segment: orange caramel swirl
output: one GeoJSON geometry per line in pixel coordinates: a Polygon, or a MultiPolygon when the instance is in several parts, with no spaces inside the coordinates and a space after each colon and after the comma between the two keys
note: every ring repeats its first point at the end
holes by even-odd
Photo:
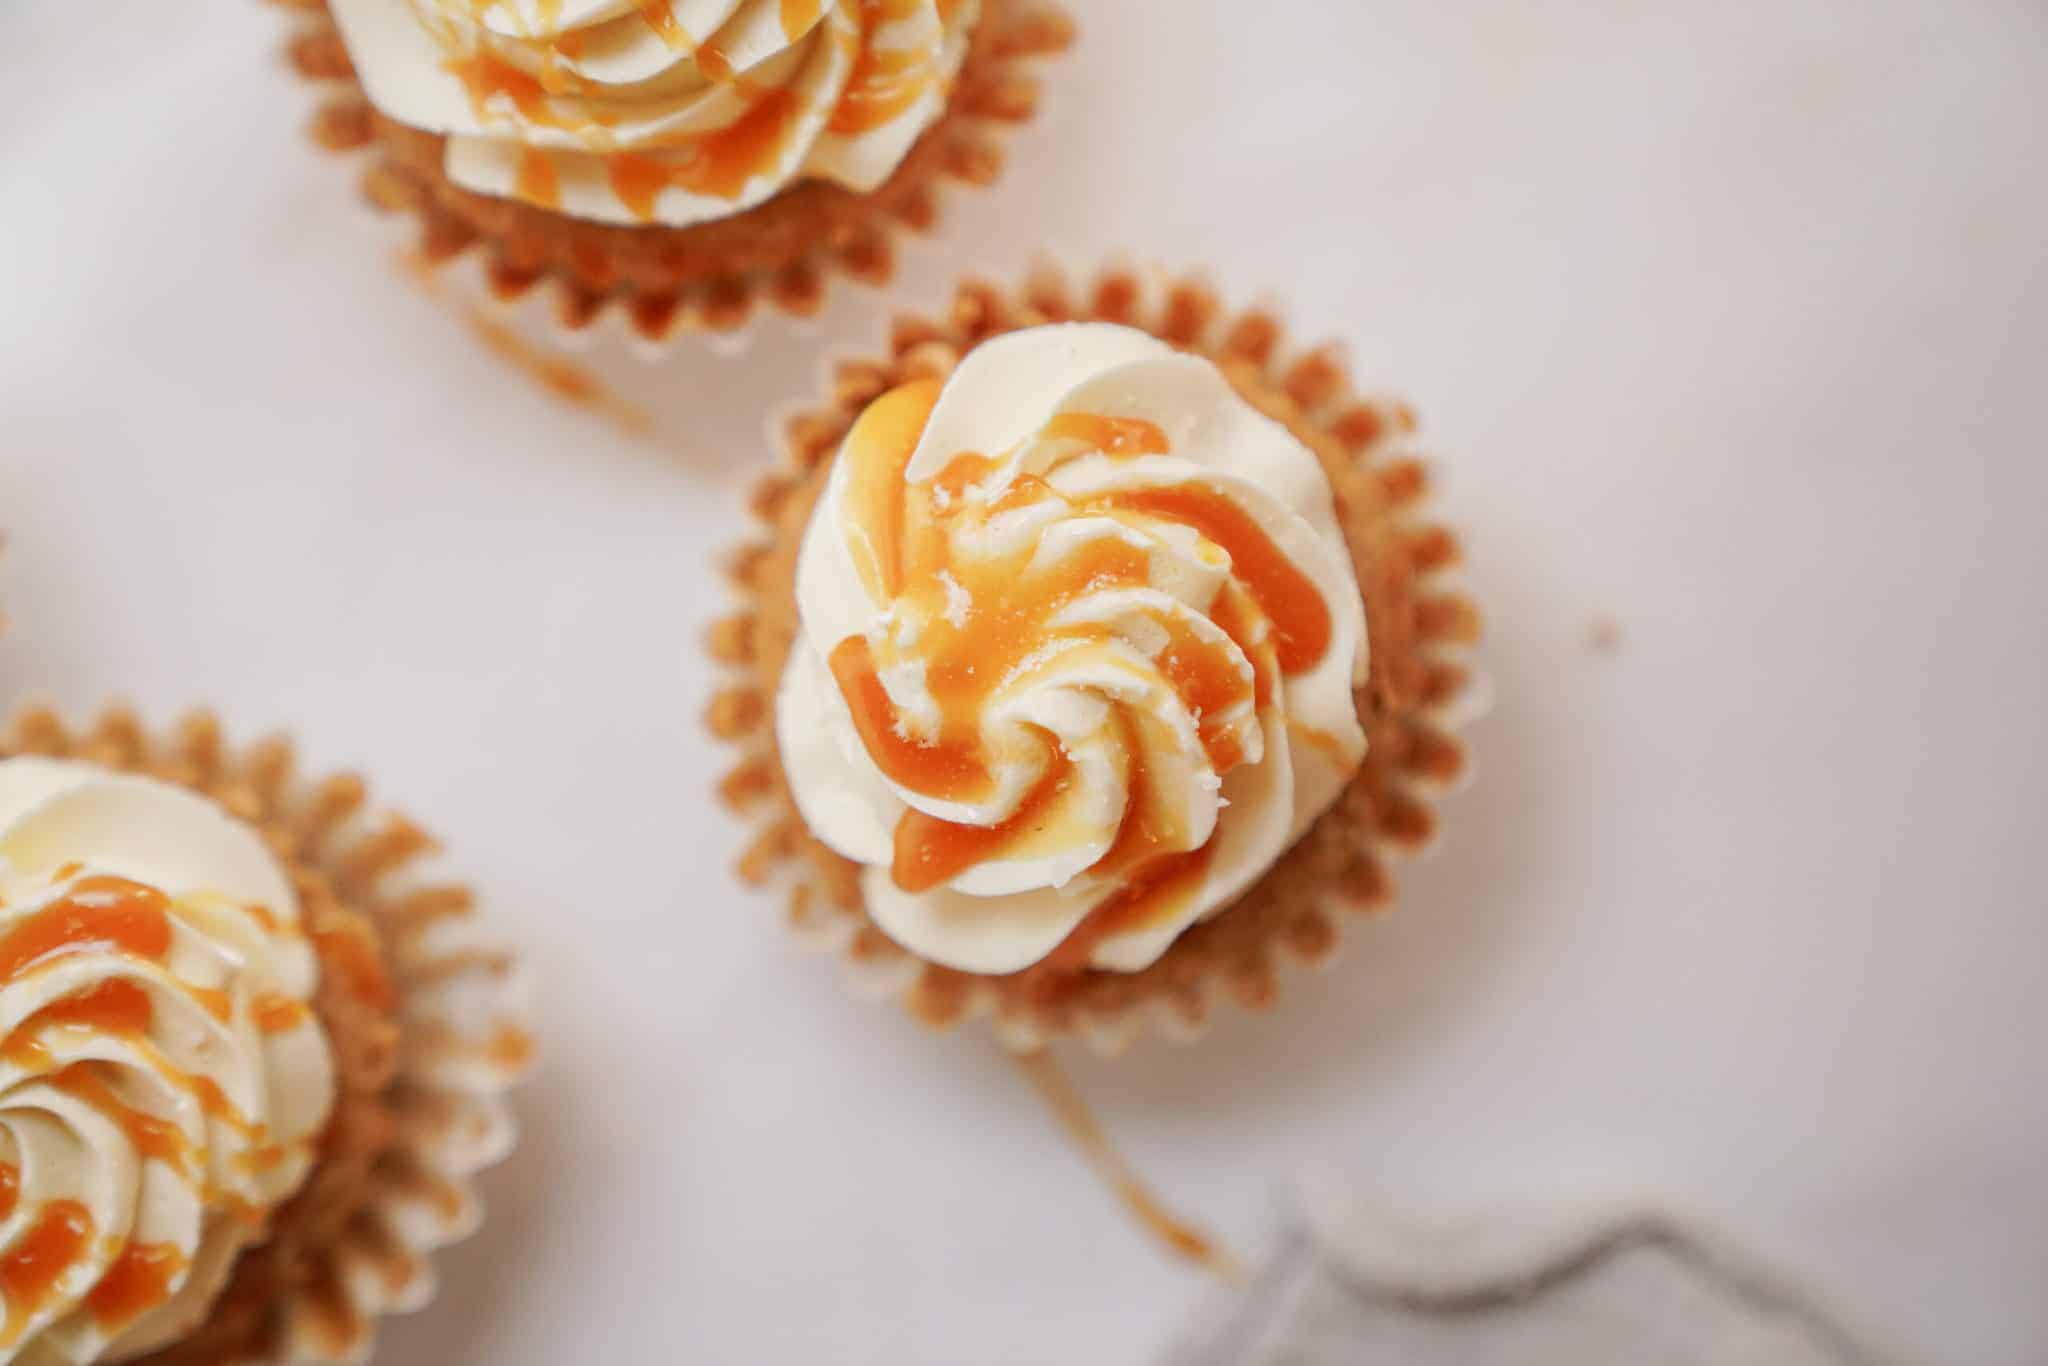
{"type": "Polygon", "coordinates": [[[1129,970],[1146,965],[1188,924],[1221,908],[1278,857],[1356,768],[1364,748],[1350,693],[1365,658],[1362,608],[1315,457],[1236,396],[1211,366],[1128,329],[1082,324],[1019,332],[972,352],[949,382],[918,381],[878,398],[849,433],[806,538],[798,579],[804,630],[778,701],[778,725],[799,804],[819,838],[869,867],[863,883],[876,921],[918,953],[972,971],[1011,971],[1055,953],[1074,963],[1129,970]]]}
{"type": "Polygon", "coordinates": [[[318,974],[290,884],[259,838],[203,798],[171,786],[78,763],[19,758],[0,762],[0,1303],[0,1360],[120,1361],[175,1339],[206,1312],[241,1247],[260,1236],[267,1213],[302,1184],[334,1096],[327,1039],[308,1007],[318,974]]]}
{"type": "Polygon", "coordinates": [[[599,221],[685,225],[740,212],[802,178],[817,177],[866,192],[884,181],[943,106],[980,8],[980,0],[329,0],[371,102],[400,122],[446,134],[445,170],[460,186],[599,221]]]}

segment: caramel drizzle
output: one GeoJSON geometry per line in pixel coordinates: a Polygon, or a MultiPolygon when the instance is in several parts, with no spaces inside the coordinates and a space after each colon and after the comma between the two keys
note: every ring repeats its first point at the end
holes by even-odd
{"type": "MultiPolygon", "coordinates": [[[[4,1327],[0,1327],[0,1349],[17,1344],[32,1320],[50,1304],[66,1274],[91,1250],[95,1225],[88,1209],[79,1200],[61,1199],[44,1205],[35,1222],[0,1260],[0,1292],[5,1298],[4,1327]]],[[[190,1263],[175,1243],[129,1243],[110,1263],[84,1298],[86,1307],[103,1330],[116,1331],[167,1301],[190,1263]]]]}
{"type": "Polygon", "coordinates": [[[89,1250],[95,1227],[88,1209],[75,1199],[54,1200],[43,1207],[35,1222],[0,1259],[0,1295],[5,1295],[5,1326],[0,1328],[0,1347],[10,1347],[19,1341],[31,1321],[50,1302],[64,1276],[89,1250]]]}
{"type": "Polygon", "coordinates": [[[523,201],[550,209],[559,208],[561,201],[559,180],[553,162],[547,154],[537,147],[527,146],[521,149],[519,165],[515,178],[514,195],[523,201]]]}
{"type": "Polygon", "coordinates": [[[791,41],[795,41],[816,24],[822,15],[824,0],[781,0],[779,18],[785,37],[791,41]]]}
{"type": "MultiPolygon", "coordinates": [[[[618,149],[609,130],[618,120],[597,101],[580,98],[590,90],[563,65],[581,54],[582,31],[556,32],[561,0],[543,0],[539,23],[523,35],[541,49],[538,74],[507,61],[480,43],[442,63],[462,84],[480,122],[505,102],[530,125],[574,133],[603,160],[608,184],[621,204],[640,221],[652,221],[661,192],[673,188],[703,197],[736,200],[752,180],[782,160],[806,108],[793,90],[750,83],[713,37],[695,48],[692,59],[703,77],[744,97],[748,103],[737,118],[717,129],[672,136],[633,150],[618,149]]],[[[859,135],[901,116],[939,80],[938,53],[931,47],[880,49],[871,41],[878,27],[913,15],[926,0],[860,0],[859,34],[846,84],[827,116],[827,128],[840,135],[859,135]]],[[[524,147],[510,192],[516,199],[552,210],[562,205],[558,172],[544,151],[524,147]]],[[[669,0],[637,0],[638,19],[672,51],[690,54],[693,43],[669,0]]],[[[825,0],[780,0],[779,18],[785,37],[794,43],[818,27],[825,0]]],[[[936,8],[942,23],[949,19],[954,5],[942,3],[936,8]]],[[[485,4],[472,6],[479,23],[485,4]]]]}
{"type": "MultiPolygon", "coordinates": [[[[940,719],[933,731],[897,709],[881,679],[897,652],[886,631],[845,638],[826,660],[869,757],[892,783],[939,800],[984,801],[993,793],[1000,765],[1023,762],[1039,775],[1011,815],[993,826],[961,825],[909,810],[895,828],[892,877],[906,891],[925,891],[1058,828],[1062,803],[1073,787],[1071,767],[1051,735],[1039,734],[1037,754],[988,754],[979,721],[990,696],[1050,645],[1082,646],[1108,637],[1103,626],[1052,629],[1052,618],[1082,595],[1149,584],[1150,549],[1112,537],[1088,542],[1049,567],[1032,567],[1034,548],[985,562],[953,555],[948,530],[957,522],[1056,500],[1076,514],[1183,524],[1230,558],[1230,574],[1208,614],[1231,648],[1194,633],[1176,617],[1154,618],[1168,638],[1153,664],[1197,721],[1204,751],[1219,776],[1245,761],[1231,717],[1270,706],[1284,675],[1315,667],[1331,646],[1332,617],[1317,588],[1252,517],[1213,484],[1197,481],[1069,498],[1035,475],[1019,476],[990,503],[964,496],[999,465],[981,453],[962,453],[931,479],[912,484],[906,473],[939,395],[939,381],[923,379],[889,392],[870,405],[848,435],[844,525],[850,557],[869,594],[920,623],[915,653],[940,719]]],[[[1213,840],[1193,849],[1149,786],[1139,719],[1120,710],[1128,792],[1122,827],[1092,874],[1121,881],[1055,956],[1080,965],[1104,937],[1163,919],[1200,892],[1213,851],[1213,840]]],[[[1145,419],[1063,413],[1044,426],[1038,440],[1071,444],[1045,471],[1085,452],[1128,459],[1171,451],[1165,431],[1145,419]]]]}
{"type": "Polygon", "coordinates": [[[1195,1264],[1228,1281],[1241,1282],[1244,1272],[1238,1261],[1192,1225],[1169,1212],[1113,1146],[1085,1102],[1047,1048],[1009,1055],[1020,1074],[1030,1083],[1082,1155],[1146,1233],[1175,1256],[1195,1264]]]}
{"type": "Polygon", "coordinates": [[[678,139],[661,147],[661,160],[630,152],[616,152],[605,160],[611,189],[628,210],[643,221],[654,218],[657,198],[664,189],[677,188],[697,195],[731,200],[738,198],[750,180],[779,157],[803,111],[795,93],[783,88],[763,92],[736,120],[718,129],[678,139]]]}
{"type": "MultiPolygon", "coordinates": [[[[141,1158],[163,1161],[187,1180],[197,1179],[194,1147],[179,1125],[125,1102],[107,1078],[103,1061],[85,1060],[57,1068],[43,1036],[50,1031],[73,1029],[119,1036],[141,1051],[156,1076],[196,1097],[203,1114],[249,1138],[254,1146],[240,1158],[245,1169],[261,1172],[283,1163],[289,1152],[267,1139],[267,1126],[249,1123],[212,1078],[178,1069],[148,1038],[155,1007],[148,988],[118,976],[52,1001],[24,1020],[0,1045],[0,1058],[44,1077],[48,1084],[88,1104],[118,1126],[141,1158]]],[[[76,952],[103,951],[162,963],[172,943],[170,900],[156,888],[117,877],[80,878],[55,901],[19,922],[0,938],[0,985],[13,982],[76,952]]],[[[0,1262],[0,1292],[7,1302],[0,1347],[14,1344],[91,1246],[93,1220],[77,1201],[58,1200],[44,1206],[36,1222],[0,1262]]],[[[85,1303],[103,1328],[116,1329],[168,1300],[188,1261],[174,1244],[127,1244],[90,1291],[85,1303]]],[[[258,1028],[278,1033],[304,1022],[310,1013],[304,1003],[279,996],[261,998],[256,1011],[258,1028]]],[[[232,1017],[228,992],[180,983],[177,988],[223,1024],[232,1017]]],[[[20,1170],[0,1162],[0,1220],[12,1214],[20,1196],[20,1170]]],[[[277,928],[279,921],[266,907],[245,907],[258,923],[277,928]]],[[[58,870],[58,881],[76,874],[77,865],[58,870]]]]}
{"type": "Polygon", "coordinates": [[[168,953],[171,942],[169,899],[156,889],[119,877],[93,876],[79,879],[60,897],[10,928],[0,939],[0,984],[11,982],[33,968],[61,956],[88,951],[110,951],[158,961],[168,953]]]}
{"type": "Polygon", "coordinates": [[[86,1297],[87,1307],[102,1329],[112,1331],[129,1324],[149,1310],[167,1302],[189,1263],[183,1251],[173,1243],[144,1244],[129,1242],[86,1297]]]}

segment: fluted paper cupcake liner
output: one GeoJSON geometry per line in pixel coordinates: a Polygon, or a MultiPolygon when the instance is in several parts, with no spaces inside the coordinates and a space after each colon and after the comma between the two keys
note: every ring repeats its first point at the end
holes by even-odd
{"type": "Polygon", "coordinates": [[[1467,775],[1467,753],[1456,732],[1483,702],[1469,656],[1480,632],[1479,612],[1458,589],[1459,541],[1425,514],[1429,475],[1414,453],[1415,415],[1404,402],[1355,395],[1336,347],[1289,348],[1280,320],[1264,308],[1232,312],[1201,278],[1165,278],[1114,266],[1083,283],[1048,265],[1016,289],[967,280],[942,316],[898,315],[881,355],[842,359],[830,368],[826,399],[791,413],[774,435],[784,451],[783,469],[763,479],[750,503],[760,531],[731,561],[740,610],[714,625],[707,648],[729,677],[707,711],[710,729],[740,753],[718,788],[722,801],[756,827],[737,869],[748,884],[786,883],[789,923],[807,939],[845,957],[859,982],[901,1000],[916,1018],[939,1028],[986,1016],[1005,1045],[1027,1051],[1071,1035],[1113,1054],[1150,1029],[1179,1040],[1200,1035],[1226,1000],[1263,1010],[1280,994],[1283,964],[1321,965],[1332,959],[1349,918],[1389,907],[1395,892],[1389,864],[1430,847],[1437,832],[1436,800],[1467,775]],[[1183,933],[1155,965],[1133,974],[1039,966],[1007,977],[964,973],[922,960],[888,939],[864,911],[857,867],[810,836],[791,797],[774,738],[773,699],[798,624],[793,582],[802,530],[844,434],[871,399],[912,378],[947,375],[965,352],[991,336],[1044,322],[1098,320],[1132,325],[1215,362],[1247,401],[1287,425],[1325,465],[1366,602],[1371,676],[1355,698],[1370,745],[1361,770],[1336,802],[1262,878],[1229,908],[1183,933]]]}
{"type": "Polygon", "coordinates": [[[889,181],[866,195],[821,182],[804,182],[729,218],[682,228],[598,224],[456,187],[441,172],[442,138],[386,120],[369,105],[324,0],[272,0],[293,13],[297,24],[286,50],[292,68],[324,92],[309,132],[318,147],[362,161],[362,187],[372,206],[417,220],[417,257],[439,271],[464,267],[466,286],[507,310],[537,298],[554,338],[572,344],[603,325],[616,328],[645,353],[659,354],[683,336],[734,337],[761,311],[802,319],[817,315],[840,279],[882,288],[892,281],[904,237],[934,231],[949,187],[986,187],[1003,169],[1003,134],[1035,115],[1039,91],[1035,66],[1071,45],[1074,25],[1050,0],[987,0],[945,112],[923,133],[889,181]]]}
{"type": "Polygon", "coordinates": [[[316,1006],[335,1053],[338,1088],[335,1110],[304,1188],[273,1213],[265,1240],[243,1250],[225,1289],[195,1333],[140,1360],[155,1366],[266,1362],[309,1366],[365,1361],[383,1315],[419,1309],[436,1293],[431,1252],[474,1232],[482,1212],[469,1178],[511,1151],[516,1129],[504,1096],[532,1054],[518,961],[478,933],[471,889],[422,875],[420,862],[437,847],[423,830],[401,815],[370,815],[365,784],[352,774],[315,780],[298,774],[289,742],[273,738],[233,752],[211,713],[191,713],[167,733],[153,735],[132,712],[114,707],[75,731],[47,708],[17,712],[0,740],[0,758],[23,754],[81,759],[174,782],[211,797],[258,831],[288,868],[302,904],[304,926],[323,966],[316,1006]]]}

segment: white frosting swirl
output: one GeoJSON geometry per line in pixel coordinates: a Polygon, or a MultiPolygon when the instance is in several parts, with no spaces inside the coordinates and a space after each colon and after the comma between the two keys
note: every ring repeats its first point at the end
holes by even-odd
{"type": "Polygon", "coordinates": [[[177,1340],[205,1315],[243,1245],[261,1236],[267,1212],[302,1185],[334,1096],[334,1072],[326,1038],[310,1007],[319,969],[289,879],[258,836],[205,798],[175,786],[82,763],[18,757],[0,762],[0,1209],[0,1362],[107,1362],[123,1360],[177,1340]]]}
{"type": "Polygon", "coordinates": [[[801,628],[777,697],[777,737],[797,804],[816,837],[864,868],[865,904],[883,930],[923,958],[981,974],[1017,971],[1063,950],[1072,964],[1132,972],[1153,962],[1187,926],[1226,907],[1294,842],[1355,772],[1365,749],[1352,692],[1366,677],[1363,605],[1322,466],[1284,427],[1252,409],[1210,363],[1127,327],[1075,323],[1009,333],[971,351],[947,381],[908,385],[876,401],[848,435],[807,528],[797,574],[801,628]]]}
{"type": "Polygon", "coordinates": [[[866,193],[884,182],[943,108],[982,0],[329,0],[363,88],[379,110],[398,122],[447,135],[444,172],[460,186],[604,222],[687,225],[739,213],[808,176],[866,193]]]}

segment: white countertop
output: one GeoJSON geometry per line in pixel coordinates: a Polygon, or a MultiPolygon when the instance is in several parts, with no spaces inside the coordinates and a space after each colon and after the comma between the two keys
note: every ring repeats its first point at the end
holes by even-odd
{"type": "MultiPolygon", "coordinates": [[[[1230,1019],[1204,1046],[1075,1065],[1109,1128],[1170,1198],[1253,1252],[1271,1229],[1273,1190],[1306,1163],[1333,1165],[1412,1201],[1460,1207],[1590,1185],[1657,1189],[1717,1215],[1878,1331],[1932,1359],[1991,1366],[2048,1360],[2048,1089],[2043,846],[2048,541],[2048,15],[2028,0],[1743,0],[1715,5],[1073,0],[1086,26],[995,192],[955,200],[947,231],[907,270],[900,297],[930,304],[961,266],[1014,276],[1042,243],[1081,261],[1130,250],[1281,302],[1307,338],[1345,338],[1362,380],[1418,402],[1492,627],[1485,655],[1500,703],[1472,732],[1481,776],[1449,806],[1443,853],[1406,874],[1399,913],[1357,928],[1335,971],[1293,981],[1277,1014],[1230,1019]]],[[[243,733],[288,726],[316,762],[353,766],[436,830],[540,968],[546,1062],[524,1098],[525,1146],[490,1179],[487,1235],[447,1256],[441,1301],[385,1337],[392,1366],[605,1362],[1088,1363],[1150,1360],[1206,1291],[1133,1234],[980,1033],[929,1038],[788,942],[772,902],[739,892],[725,872],[742,836],[708,797],[726,758],[702,733],[702,627],[725,608],[711,560],[731,542],[771,402],[815,391],[821,351],[876,336],[882,300],[844,294],[810,337],[773,328],[739,361],[687,349],[657,368],[595,355],[658,409],[667,438],[637,443],[514,375],[404,279],[345,171],[301,143],[307,99],[274,59],[281,21],[252,0],[11,0],[0,12],[0,591],[0,699],[132,697],[155,714],[209,700],[243,733]]]]}

